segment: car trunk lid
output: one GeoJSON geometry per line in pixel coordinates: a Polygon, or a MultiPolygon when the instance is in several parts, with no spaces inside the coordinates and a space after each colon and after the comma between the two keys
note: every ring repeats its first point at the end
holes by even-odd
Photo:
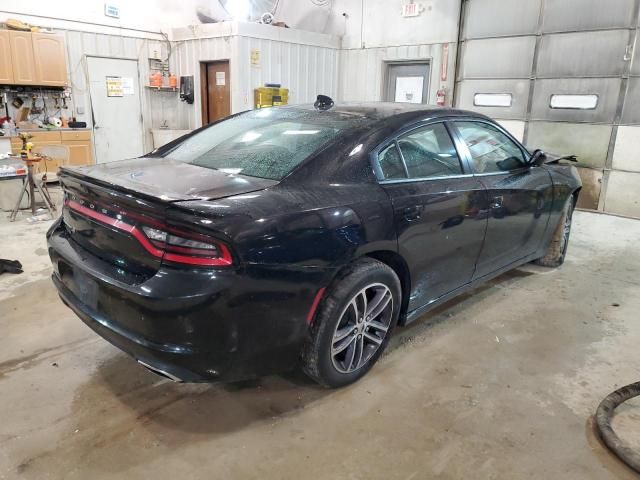
{"type": "MultiPolygon", "coordinates": [[[[191,260],[180,254],[186,251],[191,254],[195,249],[189,246],[198,245],[192,265],[217,265],[216,261],[206,263],[208,232],[191,232],[187,224],[186,236],[167,226],[167,213],[172,204],[189,200],[211,200],[256,191],[277,183],[273,181],[244,177],[164,159],[146,158],[99,165],[94,167],[64,168],[59,176],[65,193],[65,207],[63,211],[63,223],[69,237],[90,253],[118,269],[146,278],[154,274],[160,267],[163,261],[181,259],[188,264],[191,260]],[[173,255],[165,252],[167,245],[161,236],[166,233],[181,243],[172,247],[173,255]]],[[[223,244],[211,243],[220,247],[216,253],[230,256],[223,244]]]]}

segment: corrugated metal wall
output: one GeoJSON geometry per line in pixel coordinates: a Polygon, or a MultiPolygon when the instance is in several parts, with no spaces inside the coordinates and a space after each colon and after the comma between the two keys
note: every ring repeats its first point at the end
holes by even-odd
{"type": "Polygon", "coordinates": [[[374,48],[357,48],[340,50],[338,98],[344,101],[381,101],[383,97],[384,80],[386,73],[386,62],[428,60],[431,66],[429,88],[429,103],[435,103],[436,92],[442,83],[447,85],[451,93],[453,84],[453,69],[456,52],[455,43],[448,43],[448,69],[450,81],[441,82],[440,77],[443,58],[443,44],[408,45],[374,48]]]}
{"type": "Polygon", "coordinates": [[[640,149],[640,55],[637,48],[632,52],[638,33],[640,0],[509,0],[466,0],[464,4],[463,37],[456,89],[456,105],[462,108],[474,109],[498,119],[528,145],[559,153],[576,153],[579,157],[580,171],[584,185],[579,206],[640,217],[640,159],[637,153],[640,149]],[[598,95],[594,109],[551,108],[551,96],[560,94],[598,95]],[[507,106],[474,106],[474,98],[476,93],[506,93],[511,95],[511,104],[507,106]]]}
{"type": "Polygon", "coordinates": [[[87,81],[85,56],[97,56],[138,60],[139,70],[139,87],[141,91],[141,98],[143,117],[143,127],[145,131],[145,149],[149,151],[152,147],[152,139],[150,133],[152,122],[151,110],[154,100],[142,86],[148,76],[148,65],[146,44],[147,40],[139,38],[65,30],[59,32],[65,34],[70,83],[72,94],[71,104],[75,113],[79,106],[85,113],[75,115],[79,121],[85,121],[91,127],[91,106],[87,81]]]}
{"type": "Polygon", "coordinates": [[[220,60],[230,60],[231,99],[233,113],[253,108],[254,96],[254,89],[267,83],[280,83],[285,87],[290,89],[289,104],[313,102],[319,93],[335,96],[337,92],[338,49],[273,40],[234,35],[234,36],[184,40],[176,43],[174,47],[173,61],[181,75],[194,75],[196,99],[193,105],[181,104],[174,105],[175,111],[166,116],[172,116],[178,128],[194,129],[201,125],[201,108],[199,100],[200,78],[199,66],[201,62],[220,60]],[[259,51],[259,59],[256,66],[251,64],[251,51],[259,51]]]}

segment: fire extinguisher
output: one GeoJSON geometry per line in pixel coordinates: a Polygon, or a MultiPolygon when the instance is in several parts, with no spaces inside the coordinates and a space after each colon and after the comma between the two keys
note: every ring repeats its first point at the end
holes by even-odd
{"type": "Polygon", "coordinates": [[[446,100],[446,95],[447,91],[446,87],[442,86],[441,87],[436,93],[436,105],[441,106],[445,106],[446,100]]]}

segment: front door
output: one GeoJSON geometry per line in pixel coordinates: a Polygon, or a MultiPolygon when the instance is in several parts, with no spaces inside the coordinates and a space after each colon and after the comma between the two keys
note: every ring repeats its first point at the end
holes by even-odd
{"type": "Polygon", "coordinates": [[[410,103],[425,104],[429,103],[429,74],[430,72],[429,63],[411,63],[393,64],[388,64],[385,100],[389,102],[410,103]]]}
{"type": "Polygon", "coordinates": [[[472,169],[487,190],[489,213],[487,232],[474,277],[479,278],[509,265],[535,252],[540,246],[548,222],[553,196],[550,174],[543,168],[526,165],[527,155],[523,148],[495,125],[482,121],[461,121],[452,123],[467,149],[472,169]]]}
{"type": "Polygon", "coordinates": [[[429,303],[471,281],[484,236],[487,222],[485,213],[486,193],[480,181],[465,171],[446,127],[442,122],[421,126],[399,136],[379,151],[377,169],[382,186],[392,201],[399,251],[409,265],[411,281],[410,311],[429,303]]]}
{"type": "Polygon", "coordinates": [[[202,93],[203,97],[202,108],[203,125],[209,124],[224,118],[231,114],[229,61],[217,61],[203,64],[202,73],[202,93]]]}
{"type": "Polygon", "coordinates": [[[144,131],[142,122],[138,68],[138,62],[133,60],[93,57],[87,57],[87,62],[90,90],[90,99],[93,119],[95,156],[97,163],[101,163],[137,157],[144,153],[144,131]]]}

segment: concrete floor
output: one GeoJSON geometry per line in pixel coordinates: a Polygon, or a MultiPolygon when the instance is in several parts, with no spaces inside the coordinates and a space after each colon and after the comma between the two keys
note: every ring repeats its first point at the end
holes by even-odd
{"type": "MultiPolygon", "coordinates": [[[[176,384],[156,377],[91,332],[58,299],[50,282],[43,232],[48,224],[0,223],[1,257],[20,259],[25,265],[25,275],[0,277],[0,478],[60,479],[147,478],[376,479],[513,479],[536,478],[567,479],[626,479],[637,478],[601,446],[593,434],[590,417],[600,400],[616,387],[640,380],[640,357],[638,353],[640,297],[640,221],[577,211],[567,263],[556,271],[529,266],[509,273],[397,332],[386,355],[362,382],[338,391],[322,390],[297,375],[226,386],[176,384]]],[[[640,402],[624,408],[614,423],[621,436],[640,449],[640,402]]]]}

